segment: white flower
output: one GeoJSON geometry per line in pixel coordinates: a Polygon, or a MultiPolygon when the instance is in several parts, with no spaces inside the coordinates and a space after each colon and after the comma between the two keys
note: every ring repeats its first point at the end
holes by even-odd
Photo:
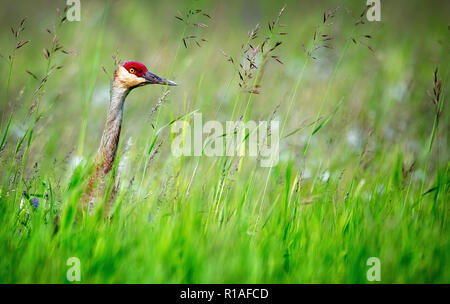
{"type": "Polygon", "coordinates": [[[360,148],[361,144],[361,136],[359,130],[355,129],[351,129],[353,130],[348,131],[346,137],[347,141],[354,150],[356,150],[360,148]]]}
{"type": "Polygon", "coordinates": [[[328,170],[324,172],[322,176],[322,181],[326,182],[327,181],[328,181],[330,176],[330,172],[328,170]]]}

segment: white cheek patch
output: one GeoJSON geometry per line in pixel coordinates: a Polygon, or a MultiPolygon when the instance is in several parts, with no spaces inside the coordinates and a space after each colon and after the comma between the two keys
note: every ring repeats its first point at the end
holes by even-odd
{"type": "Polygon", "coordinates": [[[125,88],[129,88],[134,87],[140,85],[146,81],[142,78],[128,72],[123,66],[119,66],[115,73],[115,80],[116,84],[120,86],[125,88]]]}

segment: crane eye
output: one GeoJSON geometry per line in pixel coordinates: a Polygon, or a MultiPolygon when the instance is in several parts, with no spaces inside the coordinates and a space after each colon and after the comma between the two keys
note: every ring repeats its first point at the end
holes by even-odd
{"type": "Polygon", "coordinates": [[[129,74],[130,73],[134,74],[135,73],[135,69],[134,68],[130,68],[129,70],[129,74]]]}

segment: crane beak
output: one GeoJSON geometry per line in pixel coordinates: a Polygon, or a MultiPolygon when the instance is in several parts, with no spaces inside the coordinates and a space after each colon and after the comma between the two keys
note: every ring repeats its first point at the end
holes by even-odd
{"type": "Polygon", "coordinates": [[[158,76],[147,71],[142,77],[145,79],[147,84],[157,84],[173,86],[177,86],[178,84],[170,80],[165,79],[158,76]]]}

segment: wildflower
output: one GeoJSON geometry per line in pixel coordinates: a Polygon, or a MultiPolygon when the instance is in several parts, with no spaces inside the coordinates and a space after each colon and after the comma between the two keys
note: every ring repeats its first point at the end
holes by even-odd
{"type": "Polygon", "coordinates": [[[39,199],[36,197],[35,196],[32,200],[32,202],[35,208],[38,208],[39,204],[39,199]]]}
{"type": "Polygon", "coordinates": [[[325,171],[322,176],[322,181],[326,182],[328,181],[330,177],[330,173],[329,171],[325,171]]]}

